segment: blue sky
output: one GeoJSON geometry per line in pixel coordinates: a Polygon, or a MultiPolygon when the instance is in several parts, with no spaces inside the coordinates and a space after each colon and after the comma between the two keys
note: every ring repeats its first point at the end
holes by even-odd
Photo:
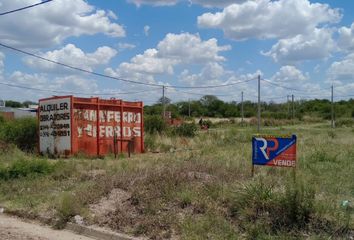
{"type": "MultiPolygon", "coordinates": [[[[275,86],[262,81],[262,95],[264,100],[285,101],[288,94],[294,94],[297,99],[317,98],[330,98],[329,87],[334,83],[336,99],[347,99],[354,93],[354,1],[319,0],[315,1],[303,0],[218,0],[109,0],[103,1],[55,0],[40,6],[0,17],[0,42],[41,56],[56,61],[99,73],[145,83],[198,87],[198,86],[230,84],[255,78],[259,74],[275,86]]],[[[129,100],[142,100],[147,104],[155,102],[161,95],[161,88],[129,84],[99,77],[70,70],[36,59],[0,47],[0,82],[46,90],[75,92],[75,95],[113,97],[129,100]]],[[[256,99],[257,81],[252,81],[231,86],[219,88],[182,90],[171,87],[167,87],[167,96],[175,101],[199,98],[202,94],[214,94],[227,101],[239,101],[241,92],[245,92],[246,99],[252,100],[256,99]]],[[[37,91],[0,85],[0,98],[16,100],[35,100],[57,94],[49,91],[37,91]]],[[[39,2],[37,0],[5,0],[0,3],[0,13],[39,2]]]]}

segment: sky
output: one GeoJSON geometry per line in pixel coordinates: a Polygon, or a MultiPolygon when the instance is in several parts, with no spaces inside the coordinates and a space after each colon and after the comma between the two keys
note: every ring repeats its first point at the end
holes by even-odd
{"type": "MultiPolygon", "coordinates": [[[[333,84],[335,100],[354,98],[354,1],[316,0],[120,0],[54,0],[45,4],[24,10],[0,16],[0,43],[48,59],[85,70],[84,72],[67,68],[0,46],[0,99],[21,101],[30,100],[34,101],[54,95],[97,96],[104,98],[113,97],[129,101],[142,101],[146,104],[153,104],[162,96],[162,85],[166,86],[166,96],[174,102],[191,99],[198,99],[205,94],[212,94],[225,101],[240,101],[242,90],[246,100],[255,101],[257,97],[257,76],[261,76],[261,98],[265,101],[285,102],[288,95],[294,95],[296,99],[330,98],[330,89],[333,84]],[[109,77],[98,76],[86,72],[95,72],[109,77]],[[146,83],[151,85],[136,84],[132,82],[146,83]]],[[[1,0],[0,13],[34,4],[41,0],[1,0]]]]}

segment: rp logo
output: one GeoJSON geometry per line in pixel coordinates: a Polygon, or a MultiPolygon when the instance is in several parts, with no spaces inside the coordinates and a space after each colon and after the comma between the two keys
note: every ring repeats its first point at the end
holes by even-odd
{"type": "Polygon", "coordinates": [[[262,142],[263,144],[263,146],[261,147],[259,147],[265,158],[265,159],[269,160],[270,152],[275,151],[278,149],[279,145],[279,143],[277,139],[275,138],[270,138],[266,140],[267,139],[261,138],[256,138],[256,140],[262,142]],[[268,142],[272,142],[274,143],[272,147],[268,147],[268,142]]]}

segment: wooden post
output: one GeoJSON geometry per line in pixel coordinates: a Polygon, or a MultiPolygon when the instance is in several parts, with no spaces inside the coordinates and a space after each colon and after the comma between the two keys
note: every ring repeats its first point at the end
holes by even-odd
{"type": "Polygon", "coordinates": [[[117,138],[115,128],[114,130],[113,145],[114,151],[114,155],[116,159],[117,157],[117,138]]]}

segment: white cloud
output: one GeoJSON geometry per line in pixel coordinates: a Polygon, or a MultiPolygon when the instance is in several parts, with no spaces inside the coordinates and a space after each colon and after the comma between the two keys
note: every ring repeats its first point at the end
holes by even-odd
{"type": "Polygon", "coordinates": [[[133,3],[137,6],[140,7],[142,5],[147,4],[145,5],[162,6],[172,6],[176,4],[181,0],[129,0],[127,1],[133,3]]]}
{"type": "MultiPolygon", "coordinates": [[[[256,81],[258,75],[263,73],[259,70],[253,73],[243,74],[239,75],[231,71],[224,70],[222,66],[215,64],[208,64],[203,67],[199,73],[192,73],[187,69],[183,70],[179,76],[179,80],[185,85],[195,86],[200,85],[219,85],[224,84],[239,83],[232,86],[206,89],[180,90],[171,88],[171,91],[168,91],[168,96],[170,96],[175,100],[185,100],[192,97],[195,98],[199,98],[204,95],[215,95],[222,99],[226,101],[239,101],[241,97],[242,90],[245,94],[245,100],[255,100],[257,92],[256,81]],[[253,79],[255,81],[242,82],[253,79]],[[193,93],[188,95],[188,92],[193,93]],[[206,69],[210,68],[210,70],[206,69]]],[[[264,89],[266,86],[261,88],[264,89]]]]}
{"type": "Polygon", "coordinates": [[[238,3],[248,1],[246,0],[129,0],[127,1],[135,4],[135,5],[139,7],[142,5],[164,6],[172,6],[178,4],[176,3],[184,2],[192,4],[197,4],[201,5],[205,7],[218,7],[222,8],[234,3],[238,3]]]}
{"type": "MultiPolygon", "coordinates": [[[[68,44],[61,49],[47,52],[43,54],[39,54],[40,56],[54,61],[63,63],[88,70],[92,70],[99,65],[103,65],[108,64],[111,59],[117,54],[117,51],[107,46],[99,47],[95,52],[91,53],[86,53],[79,48],[72,44],[68,44]]],[[[52,63],[43,61],[35,58],[25,58],[25,62],[29,67],[40,69],[44,71],[52,71],[59,70],[63,71],[63,67],[57,65],[52,63]]]]}
{"type": "Polygon", "coordinates": [[[144,25],[144,32],[145,36],[149,36],[150,26],[146,25],[145,27],[144,25]]]}
{"type": "Polygon", "coordinates": [[[4,71],[4,67],[5,53],[4,55],[1,51],[0,54],[0,80],[4,71]]]}
{"type": "Polygon", "coordinates": [[[154,75],[160,74],[167,74],[172,75],[174,72],[174,67],[178,65],[191,64],[199,64],[203,65],[209,63],[224,61],[226,59],[218,54],[221,52],[229,50],[231,46],[219,46],[217,40],[213,38],[205,41],[202,40],[198,34],[183,33],[179,34],[173,34],[169,33],[163,40],[159,42],[156,48],[148,49],[142,54],[139,54],[134,57],[128,62],[122,62],[116,70],[110,68],[106,69],[106,73],[111,75],[123,77],[136,80],[146,81],[150,81],[154,82],[154,75]]]}
{"type": "MultiPolygon", "coordinates": [[[[93,93],[98,92],[98,86],[96,81],[81,77],[77,75],[70,75],[63,77],[57,77],[53,78],[52,76],[45,74],[30,74],[19,71],[15,71],[9,76],[8,81],[13,84],[17,85],[26,86],[34,88],[42,89],[45,91],[39,91],[22,89],[10,87],[6,87],[6,92],[4,97],[8,99],[13,99],[13,96],[17,96],[17,100],[36,100],[47,97],[53,95],[63,95],[59,93],[51,92],[49,91],[60,91],[77,92],[76,96],[80,96],[79,92],[80,93],[93,93]]],[[[88,96],[84,95],[80,95],[83,96],[88,96]]]]}
{"type": "MultiPolygon", "coordinates": [[[[54,1],[20,13],[14,13],[1,17],[0,26],[0,38],[2,42],[16,47],[31,48],[40,48],[47,47],[62,43],[66,39],[73,36],[77,37],[83,35],[92,35],[100,33],[113,37],[121,37],[125,36],[125,31],[123,27],[116,23],[112,22],[117,16],[111,11],[98,10],[94,7],[83,0],[62,0],[60,1],[54,1]]],[[[2,10],[15,9],[29,4],[29,1],[21,0],[4,0],[2,3],[2,10]]]]}
{"type": "Polygon", "coordinates": [[[125,62],[120,65],[120,69],[124,69],[127,72],[134,72],[134,71],[143,73],[152,74],[162,74],[164,73],[173,74],[173,66],[178,63],[178,60],[170,59],[169,59],[158,57],[158,50],[154,49],[149,49],[144,52],[144,54],[140,54],[133,57],[129,63],[125,62]]]}
{"type": "Polygon", "coordinates": [[[132,49],[136,48],[136,45],[128,43],[118,43],[118,49],[121,50],[132,49]]]}
{"type": "MultiPolygon", "coordinates": [[[[41,87],[47,83],[48,83],[48,80],[44,74],[40,74],[34,73],[36,74],[30,74],[24,73],[20,71],[16,71],[12,73],[9,78],[10,82],[15,84],[24,85],[30,86],[36,88],[41,87]]],[[[49,87],[47,86],[45,89],[46,89],[49,87]]]]}
{"type": "MultiPolygon", "coordinates": [[[[156,82],[153,74],[149,74],[142,72],[135,71],[131,71],[129,67],[123,67],[121,66],[116,69],[108,68],[105,69],[105,74],[106,74],[113,77],[126,78],[130,80],[136,81],[140,81],[146,83],[156,84],[156,82]]],[[[133,87],[140,86],[142,85],[137,85],[133,87]]]]}
{"type": "Polygon", "coordinates": [[[183,70],[179,76],[179,80],[183,83],[190,85],[188,86],[203,85],[219,84],[223,83],[228,73],[219,63],[215,62],[210,62],[205,65],[202,69],[200,73],[196,74],[191,74],[188,69],[183,70]]]}
{"type": "Polygon", "coordinates": [[[112,19],[117,20],[118,18],[118,17],[113,11],[109,10],[107,14],[107,16],[111,18],[112,19]]]}
{"type": "Polygon", "coordinates": [[[319,82],[311,81],[309,73],[305,73],[296,67],[287,65],[288,66],[283,66],[272,76],[268,80],[278,85],[276,85],[267,83],[267,82],[262,83],[262,91],[261,95],[263,100],[269,101],[273,99],[277,101],[286,101],[286,95],[290,95],[294,94],[296,99],[298,100],[302,98],[327,98],[330,93],[328,89],[323,89],[319,82]]]}
{"type": "Polygon", "coordinates": [[[338,44],[341,48],[342,50],[346,51],[346,50],[350,51],[354,50],[354,23],[353,23],[350,28],[346,27],[342,27],[338,30],[339,36],[338,44]]]}
{"type": "Polygon", "coordinates": [[[302,82],[302,83],[307,80],[309,80],[309,76],[307,72],[307,74],[304,74],[298,69],[296,67],[287,65],[288,66],[282,66],[279,70],[279,71],[274,74],[271,79],[272,81],[282,83],[289,83],[297,85],[302,82]]]}
{"type": "Polygon", "coordinates": [[[333,30],[324,28],[320,29],[316,28],[314,31],[309,34],[305,35],[298,35],[292,38],[284,39],[279,40],[269,51],[263,54],[267,56],[272,57],[275,62],[288,63],[292,63],[305,60],[324,59],[330,57],[333,52],[337,50],[336,44],[332,37],[333,30]]]}
{"type": "Polygon", "coordinates": [[[331,81],[340,81],[338,82],[347,81],[354,81],[354,53],[351,53],[342,60],[340,61],[333,62],[329,69],[328,70],[328,76],[331,81]]]}
{"type": "Polygon", "coordinates": [[[231,49],[231,46],[227,45],[223,46],[218,45],[217,39],[213,38],[206,41],[203,41],[198,34],[188,34],[190,33],[174,34],[170,33],[166,35],[165,39],[160,42],[157,47],[159,55],[164,58],[170,58],[180,60],[186,63],[199,63],[211,61],[223,61],[226,59],[218,54],[222,51],[227,51],[231,49]]]}
{"type": "Polygon", "coordinates": [[[206,13],[198,17],[198,26],[205,28],[213,28],[222,29],[227,37],[236,40],[243,40],[251,38],[265,39],[276,38],[290,38],[300,34],[307,34],[311,32],[318,26],[322,24],[338,22],[341,18],[341,14],[339,10],[330,8],[328,4],[312,3],[307,0],[280,0],[276,1],[266,0],[258,0],[254,1],[249,1],[239,4],[233,4],[223,9],[223,11],[214,13],[206,13]]]}
{"type": "MultiPolygon", "coordinates": [[[[195,4],[199,4],[205,7],[209,7],[209,8],[213,7],[217,7],[222,8],[228,6],[232,4],[238,3],[242,3],[248,0],[216,0],[218,1],[212,0],[188,0],[192,3],[195,4]]],[[[252,1],[254,0],[250,0],[252,1]]]]}

